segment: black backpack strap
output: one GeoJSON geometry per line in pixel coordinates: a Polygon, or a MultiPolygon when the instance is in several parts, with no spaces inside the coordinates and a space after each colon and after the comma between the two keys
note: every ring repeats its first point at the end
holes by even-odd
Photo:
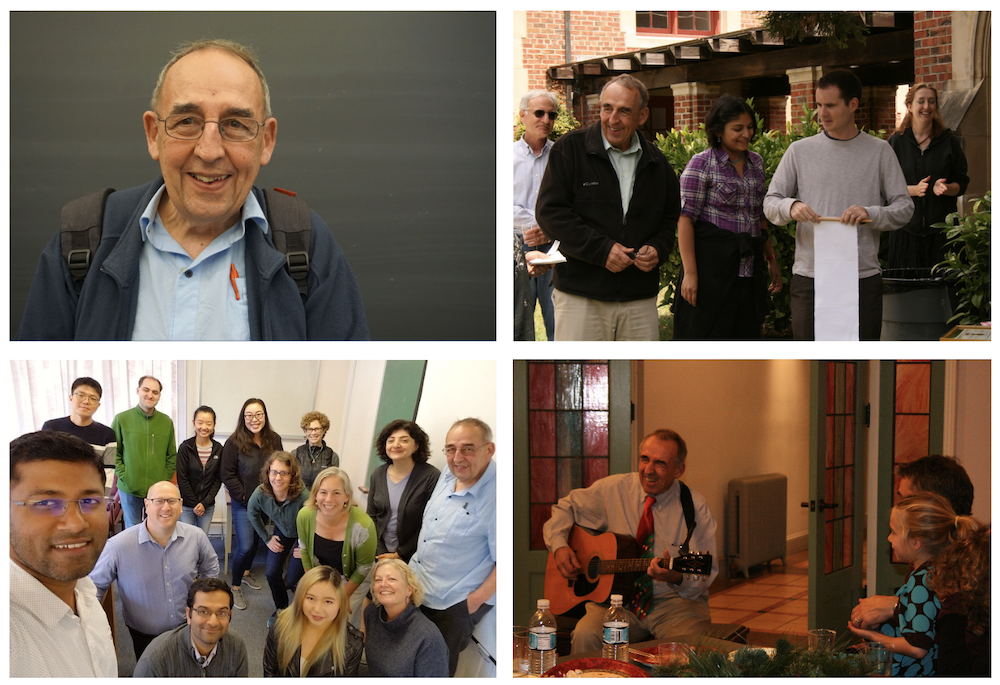
{"type": "Polygon", "coordinates": [[[311,215],[305,202],[284,191],[277,189],[264,189],[269,224],[275,248],[286,256],[286,266],[289,273],[295,281],[303,298],[308,297],[309,249],[311,230],[311,215]]]}
{"type": "Polygon", "coordinates": [[[695,514],[692,495],[690,489],[682,482],[678,480],[680,488],[680,499],[687,529],[687,536],[684,542],[680,547],[679,550],[682,555],[690,554],[689,546],[689,542],[696,527],[695,514]]]}
{"type": "Polygon", "coordinates": [[[61,249],[63,257],[66,261],[72,278],[75,291],[79,294],[101,239],[106,198],[114,191],[113,187],[104,189],[72,201],[63,206],[61,213],[61,249]]]}

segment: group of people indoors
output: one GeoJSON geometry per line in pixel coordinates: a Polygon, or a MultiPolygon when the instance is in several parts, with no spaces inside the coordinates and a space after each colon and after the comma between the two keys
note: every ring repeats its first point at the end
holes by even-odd
{"type": "Polygon", "coordinates": [[[658,148],[636,131],[648,117],[648,94],[643,84],[627,74],[610,79],[601,92],[601,120],[590,127],[565,134],[554,144],[549,138],[560,106],[553,92],[529,91],[519,105],[525,135],[514,144],[515,339],[534,339],[532,320],[536,299],[541,305],[548,339],[658,339],[658,266],[668,259],[676,235],[682,264],[672,305],[674,339],[757,339],[769,309],[769,296],[785,288],[780,262],[794,258],[791,279],[791,322],[795,339],[815,339],[815,269],[814,230],[821,217],[833,217],[858,228],[859,337],[878,340],[881,332],[882,286],[879,252],[882,232],[888,233],[887,267],[895,277],[928,278],[945,256],[945,229],[933,227],[957,209],[957,199],[969,186],[968,167],[960,141],[941,119],[936,88],[920,82],[911,87],[905,99],[907,113],[887,143],[857,128],[854,118],[862,97],[861,81],[849,70],[833,70],[818,80],[815,99],[821,132],[790,144],[768,184],[763,158],[749,148],[758,128],[754,111],[744,99],[725,94],[713,104],[703,124],[710,148],[693,156],[677,179],[658,148]],[[795,220],[795,255],[778,255],[769,234],[768,221],[781,227],[795,220]],[[567,262],[556,264],[551,285],[548,265],[534,264],[554,238],[567,262]]]}
{"type": "MultiPolygon", "coordinates": [[[[152,450],[156,440],[149,434],[141,459],[134,434],[123,459],[119,454],[116,477],[139,470],[153,483],[132,495],[141,499],[145,514],[108,539],[104,468],[89,441],[56,429],[23,435],[11,443],[11,605],[12,675],[83,676],[117,675],[117,664],[105,613],[97,603],[114,582],[136,653],[136,676],[245,676],[249,665],[246,644],[230,626],[234,613],[248,608],[245,588],[262,589],[250,572],[260,543],[266,546],[265,576],[274,606],[262,654],[265,676],[357,676],[363,660],[370,676],[454,676],[460,651],[469,643],[473,628],[495,603],[496,528],[494,447],[490,427],[474,417],[457,421],[448,432],[443,450],[449,467],[443,474],[430,463],[430,438],[415,422],[399,418],[384,426],[373,442],[382,463],[370,476],[366,511],[356,503],[350,479],[324,438],[331,425],[324,413],[308,411],[300,422],[306,441],[293,452],[285,451],[261,398],[245,401],[235,429],[223,445],[214,439],[217,416],[212,408],[200,405],[192,416],[194,435],[180,444],[174,460],[152,450]],[[235,537],[230,584],[219,578],[218,557],[206,536],[221,485],[228,489],[235,537]],[[67,639],[72,647],[65,659],[41,658],[51,646],[67,639]],[[47,611],[76,620],[52,628],[47,611]],[[45,610],[32,602],[43,597],[45,610]]],[[[101,387],[92,379],[83,379],[84,404],[96,407],[101,387]]],[[[141,402],[158,380],[144,376],[137,391],[141,402]]]]}

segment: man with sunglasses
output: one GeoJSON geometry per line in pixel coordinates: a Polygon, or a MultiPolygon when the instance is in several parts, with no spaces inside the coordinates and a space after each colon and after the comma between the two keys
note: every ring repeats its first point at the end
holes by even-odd
{"type": "MultiPolygon", "coordinates": [[[[514,197],[513,202],[513,229],[522,250],[532,249],[543,251],[548,249],[548,239],[538,226],[535,216],[535,208],[539,189],[548,161],[548,153],[554,143],[549,138],[558,114],[558,101],[552,92],[544,90],[534,90],[525,94],[520,101],[519,118],[525,128],[522,137],[514,143],[513,156],[514,197]]],[[[551,298],[551,272],[547,271],[529,279],[530,290],[526,298],[528,306],[523,308],[524,314],[533,320],[535,301],[539,303],[548,340],[554,340],[554,316],[551,298]]],[[[534,340],[534,336],[518,336],[517,331],[533,329],[525,323],[523,330],[516,320],[522,312],[521,302],[515,302],[515,338],[534,340]]]]}
{"type": "Polygon", "coordinates": [[[90,445],[76,436],[56,431],[41,431],[21,436],[10,443],[10,656],[10,677],[117,677],[117,658],[106,613],[100,605],[93,582],[88,577],[106,543],[108,527],[104,494],[105,474],[90,445]]]}
{"type": "Polygon", "coordinates": [[[42,430],[54,430],[73,434],[93,445],[103,446],[116,441],[114,432],[107,426],[92,419],[93,415],[100,406],[102,395],[102,386],[91,377],[81,377],[73,381],[69,398],[70,416],[48,420],[42,425],[42,430]]]}
{"type": "Polygon", "coordinates": [[[233,596],[229,584],[218,578],[197,578],[187,591],[186,623],[155,638],[137,662],[133,677],[248,677],[248,654],[243,638],[229,629],[232,616],[233,596]]]}
{"type": "Polygon", "coordinates": [[[416,551],[409,564],[421,582],[425,594],[420,609],[441,631],[449,650],[449,676],[455,676],[459,654],[469,643],[474,628],[496,603],[496,464],[493,458],[495,448],[490,427],[480,419],[468,418],[457,421],[449,430],[444,449],[449,470],[443,471],[425,509],[416,551]]]}
{"type": "Polygon", "coordinates": [[[129,528],[110,539],[90,576],[97,589],[97,596],[101,598],[114,581],[117,586],[117,592],[122,604],[125,622],[131,636],[137,661],[155,637],[186,623],[186,600],[189,588],[197,577],[218,577],[220,568],[218,558],[206,534],[199,527],[179,522],[182,501],[178,487],[170,482],[162,481],[151,485],[145,498],[146,518],[142,524],[129,528]]]}
{"type": "Polygon", "coordinates": [[[275,232],[270,229],[277,197],[269,210],[263,191],[253,186],[261,167],[272,159],[278,123],[271,114],[268,87],[255,57],[246,47],[223,39],[183,45],[162,70],[143,120],[149,154],[160,165],[161,178],[147,185],[111,194],[104,203],[102,236],[79,292],[57,234],[44,251],[31,288],[19,339],[166,340],[322,340],[369,339],[360,294],[351,269],[324,222],[299,204],[287,212],[288,224],[309,224],[309,231],[287,232],[289,268],[306,271],[305,294],[286,268],[286,255],[275,248],[275,232]],[[308,247],[293,244],[308,237],[308,247]]]}

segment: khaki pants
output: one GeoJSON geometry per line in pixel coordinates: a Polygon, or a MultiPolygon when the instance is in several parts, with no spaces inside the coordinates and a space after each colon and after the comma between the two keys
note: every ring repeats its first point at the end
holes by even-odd
{"type": "Polygon", "coordinates": [[[552,295],[555,317],[555,341],[585,340],[590,341],[611,341],[618,340],[651,341],[659,340],[659,330],[655,296],[651,298],[624,302],[604,302],[567,293],[554,288],[552,295]]]}
{"type": "MultiPolygon", "coordinates": [[[[711,614],[706,601],[700,599],[694,600],[685,599],[677,595],[665,597],[655,597],[647,616],[641,620],[626,607],[625,611],[629,622],[629,640],[632,644],[655,638],[659,639],[670,635],[707,634],[711,628],[711,614]]],[[[599,651],[603,646],[603,619],[609,605],[587,602],[585,616],[579,620],[572,634],[572,654],[599,651]]]]}

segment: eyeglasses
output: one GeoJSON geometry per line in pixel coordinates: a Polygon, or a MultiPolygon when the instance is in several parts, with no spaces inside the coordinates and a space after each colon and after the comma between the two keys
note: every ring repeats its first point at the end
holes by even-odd
{"type": "Polygon", "coordinates": [[[207,619],[214,614],[220,621],[228,621],[231,617],[231,613],[230,609],[220,609],[214,612],[203,607],[198,607],[191,610],[203,619],[207,619]]]}
{"type": "Polygon", "coordinates": [[[179,498],[146,498],[147,501],[158,507],[167,504],[171,506],[174,506],[183,501],[179,498]]]}
{"type": "Polygon", "coordinates": [[[305,429],[305,433],[319,433],[323,431],[323,427],[319,427],[313,428],[314,427],[309,427],[305,429]]]}
{"type": "Polygon", "coordinates": [[[487,443],[483,443],[485,444],[477,446],[471,445],[462,445],[461,447],[457,447],[450,445],[442,449],[442,451],[447,457],[454,457],[459,450],[464,457],[472,456],[487,443]]]}
{"type": "Polygon", "coordinates": [[[169,115],[166,119],[157,118],[160,122],[164,122],[167,135],[176,139],[185,140],[195,140],[201,138],[206,123],[216,123],[223,139],[232,142],[248,142],[254,140],[258,135],[259,129],[263,122],[258,122],[251,118],[239,117],[230,117],[217,121],[205,120],[201,117],[189,114],[169,115]]]}
{"type": "Polygon", "coordinates": [[[543,118],[547,116],[550,121],[555,121],[559,113],[555,111],[535,110],[533,113],[536,118],[543,118]]]}
{"type": "Polygon", "coordinates": [[[249,421],[250,420],[254,420],[261,421],[265,416],[264,412],[257,412],[255,413],[245,413],[244,418],[249,421]]]}
{"type": "Polygon", "coordinates": [[[13,505],[27,507],[33,514],[46,514],[56,517],[62,516],[67,512],[69,504],[76,502],[82,515],[87,515],[106,509],[106,499],[102,495],[71,500],[58,498],[51,498],[35,501],[11,501],[13,505]]]}
{"type": "Polygon", "coordinates": [[[277,477],[289,477],[292,473],[289,471],[280,471],[271,469],[267,472],[272,476],[277,477]]]}
{"type": "Polygon", "coordinates": [[[97,404],[100,402],[100,398],[94,395],[89,395],[77,392],[73,392],[71,396],[76,397],[78,401],[82,402],[86,401],[92,404],[97,404]]]}

